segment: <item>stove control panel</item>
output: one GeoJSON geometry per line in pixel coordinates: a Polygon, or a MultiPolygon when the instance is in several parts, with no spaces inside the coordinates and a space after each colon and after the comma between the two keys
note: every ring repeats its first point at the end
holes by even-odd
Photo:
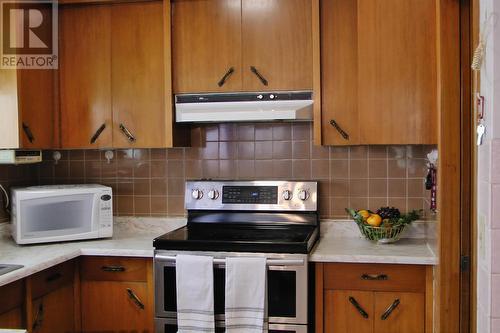
{"type": "Polygon", "coordinates": [[[185,208],[189,210],[277,210],[302,211],[316,211],[318,198],[317,187],[317,182],[281,181],[218,181],[203,180],[199,181],[190,181],[186,182],[185,195],[185,208]]]}

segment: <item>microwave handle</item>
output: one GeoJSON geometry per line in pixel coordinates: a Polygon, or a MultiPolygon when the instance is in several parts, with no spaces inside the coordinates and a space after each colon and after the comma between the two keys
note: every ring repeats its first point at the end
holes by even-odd
{"type": "MultiPolygon", "coordinates": [[[[267,259],[267,263],[266,261],[267,266],[303,266],[304,264],[304,260],[302,259],[267,259]]],[[[174,261],[176,260],[176,256],[168,256],[157,254],[155,256],[155,260],[168,261],[174,261]]],[[[212,262],[216,265],[225,265],[225,259],[218,258],[214,258],[212,262]]]]}

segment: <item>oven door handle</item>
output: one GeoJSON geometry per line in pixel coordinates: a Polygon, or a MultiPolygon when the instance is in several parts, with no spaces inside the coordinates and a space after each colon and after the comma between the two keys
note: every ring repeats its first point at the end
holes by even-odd
{"type": "MultiPolygon", "coordinates": [[[[303,266],[304,264],[304,259],[267,259],[267,263],[266,261],[267,266],[303,266]]],[[[169,256],[157,254],[155,256],[155,260],[168,261],[174,261],[176,260],[176,256],[169,256]]],[[[214,258],[212,262],[216,265],[225,265],[225,259],[218,258],[214,258]]]]}

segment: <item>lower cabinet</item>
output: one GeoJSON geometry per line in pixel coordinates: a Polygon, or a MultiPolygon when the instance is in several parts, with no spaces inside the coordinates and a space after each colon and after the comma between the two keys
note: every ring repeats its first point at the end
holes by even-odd
{"type": "Polygon", "coordinates": [[[328,333],[417,333],[432,332],[432,267],[417,265],[355,264],[333,263],[323,264],[316,264],[316,306],[317,310],[316,319],[317,333],[323,332],[328,333]]]}
{"type": "Polygon", "coordinates": [[[81,261],[81,314],[82,332],[128,332],[153,333],[153,305],[152,264],[151,260],[139,258],[104,257],[83,257],[81,261]]]}
{"type": "Polygon", "coordinates": [[[0,303],[0,328],[22,328],[25,326],[24,321],[24,280],[20,280],[4,286],[0,287],[1,302],[0,303]]]}
{"type": "Polygon", "coordinates": [[[32,318],[28,322],[32,333],[62,333],[73,332],[76,330],[75,323],[75,287],[74,283],[75,273],[75,261],[71,261],[53,267],[38,273],[28,278],[30,281],[32,294],[31,311],[32,318]]]}

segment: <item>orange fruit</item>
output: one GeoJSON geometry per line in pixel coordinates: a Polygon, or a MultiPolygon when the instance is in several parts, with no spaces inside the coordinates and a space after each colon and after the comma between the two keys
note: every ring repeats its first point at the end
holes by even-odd
{"type": "Polygon", "coordinates": [[[366,210],[360,210],[359,209],[358,214],[363,217],[364,220],[368,220],[367,219],[370,215],[370,213],[366,210]]]}
{"type": "Polygon", "coordinates": [[[382,223],[382,219],[380,215],[376,214],[372,214],[367,218],[366,222],[370,225],[374,227],[378,227],[382,223]]]}

